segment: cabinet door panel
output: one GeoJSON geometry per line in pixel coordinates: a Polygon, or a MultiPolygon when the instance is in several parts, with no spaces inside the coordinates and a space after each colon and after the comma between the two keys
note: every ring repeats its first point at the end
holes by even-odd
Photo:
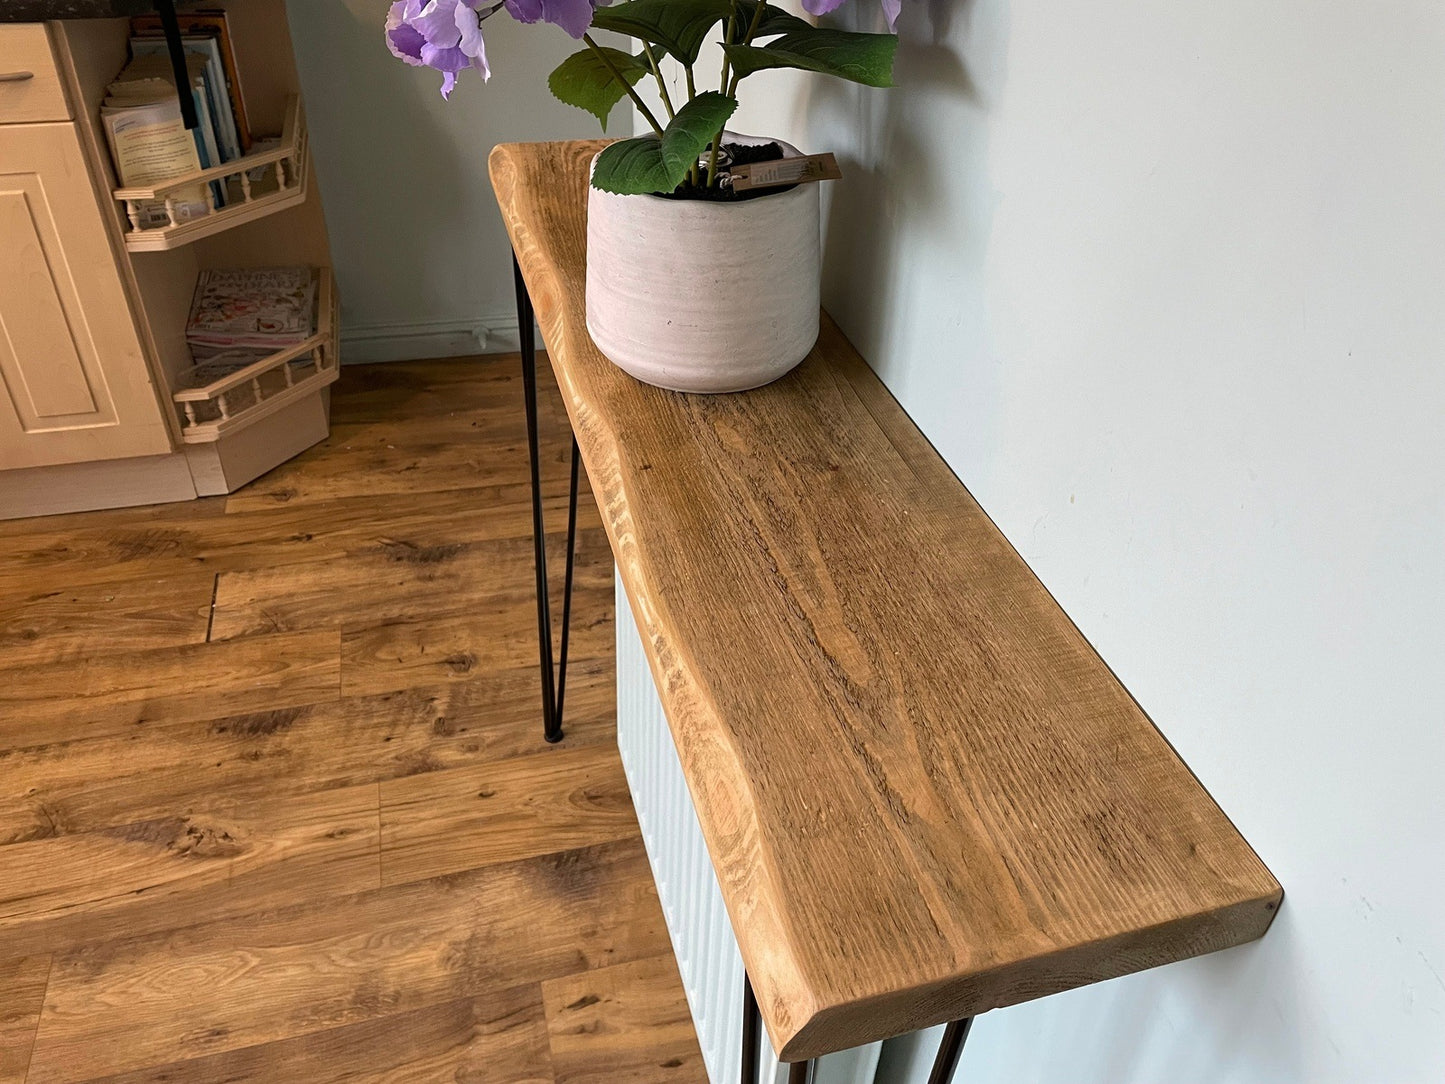
{"type": "Polygon", "coordinates": [[[166,453],[171,444],[110,244],[73,124],[0,125],[0,468],[28,467],[166,453]]]}
{"type": "Polygon", "coordinates": [[[0,318],[7,334],[0,346],[0,367],[27,432],[36,432],[53,420],[110,414],[98,405],[90,382],[96,374],[87,374],[65,316],[31,206],[31,195],[43,195],[38,175],[6,178],[12,185],[18,181],[24,189],[0,191],[0,237],[5,237],[11,258],[0,261],[0,318]],[[34,379],[26,380],[27,369],[34,379]]]}

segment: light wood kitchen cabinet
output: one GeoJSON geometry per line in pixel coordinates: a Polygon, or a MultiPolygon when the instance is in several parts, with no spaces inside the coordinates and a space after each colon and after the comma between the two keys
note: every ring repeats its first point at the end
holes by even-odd
{"type": "Polygon", "coordinates": [[[74,125],[67,123],[0,124],[0,359],[0,462],[8,469],[162,454],[172,451],[172,439],[162,412],[74,125]]]}
{"type": "Polygon", "coordinates": [[[98,113],[108,85],[127,62],[131,32],[128,18],[0,24],[0,519],[181,500],[228,493],[327,436],[330,382],[337,378],[336,319],[326,228],[312,169],[283,0],[214,0],[208,7],[225,9],[244,103],[256,137],[276,136],[265,148],[226,163],[225,175],[241,193],[201,218],[142,231],[133,214],[135,201],[169,194],[121,188],[112,166],[98,113]],[[244,387],[220,382],[199,400],[184,329],[197,276],[205,268],[312,266],[322,284],[316,331],[299,358],[284,352],[246,369],[244,387]]]}
{"type": "Polygon", "coordinates": [[[46,28],[43,24],[16,24],[0,27],[0,123],[17,123],[68,120],[72,117],[46,28]]]}

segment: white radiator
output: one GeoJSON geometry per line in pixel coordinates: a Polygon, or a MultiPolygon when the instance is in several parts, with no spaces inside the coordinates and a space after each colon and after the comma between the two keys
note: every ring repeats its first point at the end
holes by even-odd
{"type": "MultiPolygon", "coordinates": [[[[737,1084],[740,1078],[743,965],[680,764],[628,602],[619,579],[616,586],[618,697],[617,741],[711,1084],[737,1084]]],[[[826,1056],[819,1063],[813,1084],[924,1084],[942,1028],[931,1032],[868,1045],[826,1056]]],[[[779,1065],[765,1036],[762,1043],[762,1080],[786,1084],[787,1069],[779,1065]]]]}

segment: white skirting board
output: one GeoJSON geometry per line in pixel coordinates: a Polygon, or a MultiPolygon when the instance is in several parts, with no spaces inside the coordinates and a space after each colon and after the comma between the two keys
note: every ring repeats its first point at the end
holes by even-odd
{"type": "MultiPolygon", "coordinates": [[[[618,695],[617,700],[619,749],[711,1084],[735,1084],[739,1079],[743,965],[664,713],[620,579],[616,585],[618,695]]],[[[820,1060],[813,1084],[925,1084],[942,1028],[883,1043],[875,1043],[830,1055],[820,1060]]],[[[764,1035],[761,1081],[786,1084],[787,1068],[779,1065],[764,1035]]]]}
{"type": "Polygon", "coordinates": [[[519,349],[518,325],[514,310],[470,319],[358,324],[342,320],[341,343],[343,364],[362,364],[514,352],[519,349]]]}

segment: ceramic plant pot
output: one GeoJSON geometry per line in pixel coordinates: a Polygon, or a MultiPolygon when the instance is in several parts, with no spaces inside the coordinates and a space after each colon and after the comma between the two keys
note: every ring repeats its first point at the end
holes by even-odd
{"type": "MultiPolygon", "coordinates": [[[[793,369],[808,354],[819,333],[820,227],[819,184],[801,184],[789,190],[741,201],[674,200],[652,195],[616,195],[589,188],[586,287],[586,326],[605,357],[642,382],[677,391],[714,393],[740,391],[769,383],[793,369]]],[[[726,143],[772,142],[728,133],[726,143]]],[[[782,143],[788,157],[802,153],[782,143]]]]}

